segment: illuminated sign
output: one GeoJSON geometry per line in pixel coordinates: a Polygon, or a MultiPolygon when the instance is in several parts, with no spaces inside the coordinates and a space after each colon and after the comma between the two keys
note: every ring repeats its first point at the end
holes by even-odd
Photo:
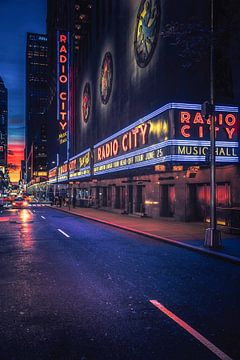
{"type": "Polygon", "coordinates": [[[60,181],[67,180],[68,178],[68,163],[65,163],[59,167],[58,170],[58,180],[60,181]]]}
{"type": "MultiPolygon", "coordinates": [[[[203,118],[200,111],[180,111],[177,115],[179,119],[179,138],[198,139],[204,139],[209,138],[210,131],[209,130],[211,124],[211,120],[203,118]]],[[[215,122],[216,139],[227,140],[233,141],[237,139],[237,132],[238,128],[237,115],[233,113],[217,113],[215,117],[214,116],[215,122]]]]}
{"type": "Polygon", "coordinates": [[[50,170],[49,169],[48,179],[49,177],[49,182],[52,183],[56,182],[57,178],[57,167],[54,168],[50,170]]]}
{"type": "Polygon", "coordinates": [[[83,152],[75,156],[74,158],[70,159],[69,165],[69,169],[70,173],[69,174],[69,178],[73,180],[82,178],[87,177],[91,175],[91,166],[90,168],[91,162],[91,154],[90,149],[88,149],[83,152]]]}
{"type": "MultiPolygon", "coordinates": [[[[98,175],[108,173],[161,164],[168,162],[192,162],[196,163],[200,162],[204,163],[210,148],[210,121],[203,119],[200,112],[201,106],[197,104],[192,104],[170,103],[137,121],[126,128],[121,130],[104,140],[94,146],[94,175],[98,175]]],[[[235,163],[239,161],[239,144],[237,108],[233,107],[215,106],[216,114],[215,118],[216,126],[216,162],[235,163]]]]}
{"type": "Polygon", "coordinates": [[[181,171],[183,170],[183,166],[181,165],[174,165],[172,168],[172,170],[176,172],[181,171]]]}
{"type": "Polygon", "coordinates": [[[166,170],[166,166],[164,165],[155,165],[155,171],[165,172],[166,170]]]}
{"type": "Polygon", "coordinates": [[[58,133],[58,139],[60,145],[66,143],[68,139],[68,128],[70,113],[70,73],[69,68],[70,62],[69,55],[70,57],[69,50],[69,33],[63,32],[57,32],[58,41],[57,52],[58,52],[57,56],[58,60],[57,64],[58,70],[57,75],[58,73],[57,85],[58,83],[57,96],[57,107],[58,109],[57,114],[57,118],[59,126],[58,133]]]}

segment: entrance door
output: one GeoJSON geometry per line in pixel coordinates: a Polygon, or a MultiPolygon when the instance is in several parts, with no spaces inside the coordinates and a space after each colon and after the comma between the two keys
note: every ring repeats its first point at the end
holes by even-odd
{"type": "Polygon", "coordinates": [[[102,190],[102,205],[103,207],[107,207],[107,187],[103,187],[102,190]]]}
{"type": "Polygon", "coordinates": [[[197,202],[197,188],[196,184],[189,184],[188,188],[189,192],[189,201],[187,210],[188,216],[188,220],[191,221],[196,221],[200,220],[199,217],[197,202]]]}
{"type": "Polygon", "coordinates": [[[161,201],[160,212],[160,216],[171,217],[173,217],[175,212],[175,186],[173,185],[161,185],[161,201]]]}
{"type": "Polygon", "coordinates": [[[115,189],[115,208],[118,209],[120,208],[120,188],[118,185],[115,189]]]}
{"type": "Polygon", "coordinates": [[[128,185],[128,213],[131,213],[129,214],[133,213],[133,185],[128,185]]]}
{"type": "Polygon", "coordinates": [[[143,212],[143,192],[142,190],[143,186],[141,185],[137,185],[136,202],[135,211],[138,212],[143,212]]]}

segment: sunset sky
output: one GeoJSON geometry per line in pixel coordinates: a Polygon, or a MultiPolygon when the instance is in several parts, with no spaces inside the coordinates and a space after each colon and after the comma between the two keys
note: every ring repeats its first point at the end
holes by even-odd
{"type": "Polygon", "coordinates": [[[10,175],[11,181],[16,182],[19,180],[21,161],[23,158],[25,123],[25,59],[26,37],[27,32],[46,33],[46,4],[47,0],[15,0],[11,1],[7,0],[0,0],[0,12],[1,16],[0,29],[1,38],[0,57],[0,74],[8,90],[9,132],[9,151],[8,162],[10,166],[10,175]]]}

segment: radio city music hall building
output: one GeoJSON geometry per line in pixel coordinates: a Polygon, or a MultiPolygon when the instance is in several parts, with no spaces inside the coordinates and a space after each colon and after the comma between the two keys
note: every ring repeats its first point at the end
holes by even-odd
{"type": "MultiPolygon", "coordinates": [[[[208,216],[210,194],[209,183],[209,153],[210,143],[209,132],[210,122],[201,115],[201,104],[209,98],[209,56],[200,52],[197,57],[190,50],[186,57],[185,47],[189,39],[182,42],[180,47],[174,43],[174,32],[169,34],[169,24],[192,26],[209,28],[209,5],[196,4],[186,0],[180,10],[176,1],[145,0],[131,1],[92,1],[90,29],[87,35],[80,41],[78,54],[70,54],[71,35],[60,29],[57,34],[57,95],[58,151],[60,163],[49,171],[49,185],[56,192],[71,192],[79,206],[92,206],[128,214],[140,214],[157,218],[163,216],[186,221],[203,220],[208,216]]],[[[217,169],[217,207],[236,207],[240,206],[239,179],[239,117],[238,108],[239,90],[236,84],[237,67],[232,58],[224,58],[224,52],[230,50],[216,42],[214,67],[215,87],[216,155],[217,169]]],[[[221,0],[215,15],[215,27],[228,25],[228,10],[221,0]]],[[[194,43],[192,49],[206,45],[194,43]]],[[[231,36],[226,32],[223,37],[231,36]]]]}

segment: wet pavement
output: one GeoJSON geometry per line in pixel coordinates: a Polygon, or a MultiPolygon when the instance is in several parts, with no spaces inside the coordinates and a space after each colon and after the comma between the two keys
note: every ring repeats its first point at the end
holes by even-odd
{"type": "MultiPolygon", "coordinates": [[[[180,243],[190,247],[199,248],[199,250],[206,250],[204,243],[205,231],[209,224],[201,222],[183,222],[177,221],[172,218],[163,218],[155,219],[148,217],[143,217],[131,215],[127,215],[119,213],[106,211],[102,209],[97,209],[92,207],[86,208],[81,207],[71,208],[66,207],[53,207],[59,210],[73,213],[73,214],[111,224],[122,228],[126,228],[146,233],[153,236],[180,243]]],[[[221,258],[226,254],[226,258],[234,257],[240,265],[240,233],[231,234],[226,226],[218,226],[219,230],[221,230],[221,236],[223,248],[213,252],[219,254],[221,258]]]]}
{"type": "Polygon", "coordinates": [[[221,352],[217,355],[185,329],[176,322],[177,316],[201,334],[216,347],[233,359],[240,359],[239,327],[240,309],[239,266],[201,255],[129,232],[60,212],[54,209],[44,207],[28,210],[3,211],[0,216],[0,297],[1,303],[0,326],[0,359],[76,359],[80,360],[139,359],[220,359],[221,352]],[[171,316],[155,307],[149,300],[155,300],[171,311],[176,316],[171,316]]]}

